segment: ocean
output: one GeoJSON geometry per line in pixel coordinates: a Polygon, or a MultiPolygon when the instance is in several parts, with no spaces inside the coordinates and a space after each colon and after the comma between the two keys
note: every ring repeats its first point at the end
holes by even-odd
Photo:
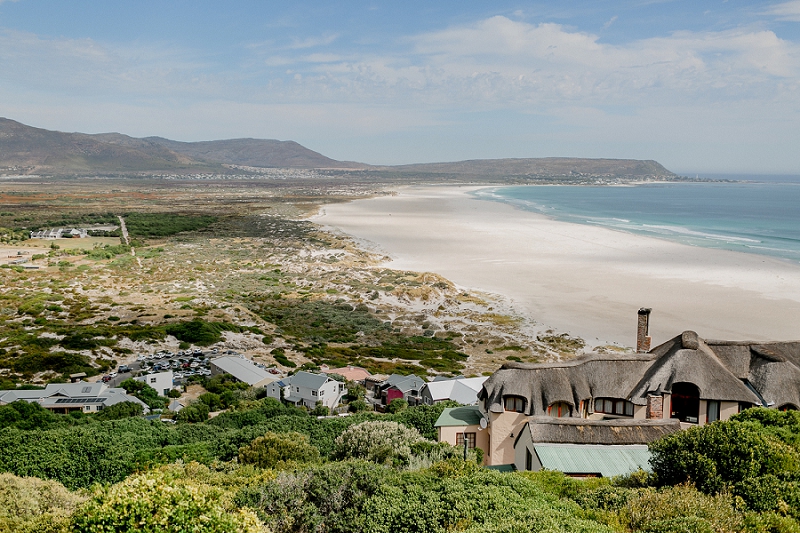
{"type": "Polygon", "coordinates": [[[629,186],[519,186],[483,189],[474,193],[479,198],[500,201],[563,221],[592,225],[674,241],[693,246],[717,248],[782,258],[794,262],[800,262],[800,176],[713,176],[718,179],[734,179],[742,181],[725,182],[658,183],[629,186]]]}

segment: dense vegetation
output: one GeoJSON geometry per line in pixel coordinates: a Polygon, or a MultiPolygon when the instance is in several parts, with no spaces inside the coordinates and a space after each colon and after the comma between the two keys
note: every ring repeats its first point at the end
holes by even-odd
{"type": "Polygon", "coordinates": [[[165,237],[184,232],[196,231],[206,228],[217,221],[217,217],[206,215],[200,215],[169,213],[152,213],[133,212],[123,214],[130,237],[155,238],[165,237]]]}
{"type": "Polygon", "coordinates": [[[55,531],[61,526],[87,530],[131,531],[134,523],[143,531],[179,531],[201,515],[209,517],[198,531],[262,531],[264,526],[275,532],[327,531],[332,532],[380,531],[447,532],[577,531],[710,532],[736,531],[784,533],[800,531],[797,494],[800,414],[761,409],[747,411],[730,420],[678,433],[652,445],[654,474],[639,473],[625,479],[576,481],[554,472],[504,474],[479,468],[480,455],[471,454],[468,462],[459,459],[462,450],[429,441],[442,406],[409,407],[393,415],[368,414],[320,419],[272,399],[253,400],[250,391],[240,391],[232,409],[207,422],[172,426],[135,417],[104,421],[97,415],[75,418],[46,412],[41,407],[20,402],[0,408],[0,471],[8,472],[0,489],[0,531],[55,531]],[[91,489],[88,498],[79,489],[91,489]]]}

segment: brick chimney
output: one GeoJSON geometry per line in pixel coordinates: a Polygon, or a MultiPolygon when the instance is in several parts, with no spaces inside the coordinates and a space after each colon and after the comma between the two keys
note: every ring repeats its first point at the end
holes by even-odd
{"type": "Polygon", "coordinates": [[[646,413],[646,419],[663,419],[663,395],[658,394],[648,394],[647,398],[646,413]]]}
{"type": "Polygon", "coordinates": [[[638,313],[637,334],[636,349],[637,353],[645,353],[650,350],[651,338],[649,335],[649,317],[651,312],[651,308],[639,308],[638,313]]]}

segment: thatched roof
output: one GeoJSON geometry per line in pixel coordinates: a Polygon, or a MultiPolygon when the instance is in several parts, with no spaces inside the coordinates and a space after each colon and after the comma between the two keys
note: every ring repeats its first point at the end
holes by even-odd
{"type": "MultiPolygon", "coordinates": [[[[678,420],[665,419],[653,420],[635,420],[629,419],[607,420],[593,420],[568,418],[531,417],[524,427],[522,432],[529,432],[531,441],[535,443],[558,443],[615,445],[647,444],[668,435],[680,430],[680,424],[678,420]]],[[[517,437],[518,441],[521,435],[517,437]]]]}
{"type": "Polygon", "coordinates": [[[526,399],[525,414],[535,416],[547,414],[547,407],[557,402],[565,402],[573,407],[573,415],[579,416],[576,408],[580,402],[600,397],[624,399],[638,405],[645,405],[649,394],[671,393],[674,383],[685,382],[697,385],[702,399],[708,399],[780,406],[789,403],[800,408],[800,342],[761,343],[757,342],[705,341],[692,331],[687,331],[644,354],[622,355],[590,354],[565,362],[542,364],[510,363],[505,365],[486,381],[478,397],[489,412],[503,412],[503,397],[520,396],[526,399]]]}

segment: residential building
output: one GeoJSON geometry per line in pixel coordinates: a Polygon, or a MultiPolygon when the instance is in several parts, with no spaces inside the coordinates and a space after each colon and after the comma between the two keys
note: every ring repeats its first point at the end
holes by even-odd
{"type": "Polygon", "coordinates": [[[143,375],[133,379],[146,383],[149,386],[156,390],[159,395],[166,396],[173,387],[173,373],[170,369],[170,371],[161,372],[143,375]]]}
{"type": "Polygon", "coordinates": [[[4,405],[20,400],[38,404],[56,413],[66,414],[73,411],[80,411],[86,413],[94,413],[121,402],[133,402],[141,405],[145,413],[149,412],[149,408],[141,400],[127,394],[124,389],[107,387],[104,383],[78,382],[66,384],[47,384],[44,390],[0,390],[0,405],[4,405]]]}
{"type": "Polygon", "coordinates": [[[397,374],[391,374],[380,386],[380,396],[376,391],[376,397],[380,397],[382,405],[388,405],[393,399],[404,399],[411,405],[417,405],[421,400],[419,394],[422,387],[425,383],[423,379],[415,375],[411,375],[405,376],[397,374]]]}
{"type": "Polygon", "coordinates": [[[514,465],[516,470],[537,471],[543,469],[560,471],[572,477],[610,477],[628,474],[640,469],[650,472],[648,443],[680,430],[680,422],[674,419],[640,420],[617,419],[600,421],[569,418],[543,417],[530,417],[514,440],[514,465]]]}
{"type": "Polygon", "coordinates": [[[341,403],[341,399],[347,392],[345,384],[330,377],[325,374],[316,374],[304,371],[299,371],[291,377],[289,388],[289,395],[285,397],[285,401],[312,409],[320,402],[331,410],[341,403]]]}
{"type": "MultiPolygon", "coordinates": [[[[433,426],[437,428],[437,441],[446,442],[452,445],[463,447],[466,438],[468,448],[478,448],[484,451],[490,449],[489,433],[486,429],[486,421],[478,406],[463,406],[465,407],[445,408],[433,426]]],[[[489,464],[486,457],[484,455],[484,464],[489,464]]]]}
{"type": "Polygon", "coordinates": [[[210,361],[210,366],[211,376],[226,374],[230,375],[237,380],[248,384],[253,387],[265,387],[270,383],[277,380],[279,378],[266,370],[258,366],[251,361],[239,356],[223,356],[215,358],[210,361]]]}
{"type": "Polygon", "coordinates": [[[486,421],[490,445],[484,452],[492,465],[516,463],[515,439],[534,416],[579,420],[585,429],[594,422],[609,420],[624,424],[627,419],[635,425],[648,420],[673,420],[684,428],[726,419],[745,408],[757,405],[782,409],[797,409],[800,404],[800,342],[719,341],[702,339],[695,332],[687,331],[650,350],[648,332],[650,309],[642,309],[639,313],[636,354],[588,354],[570,361],[543,364],[507,363],[485,382],[478,396],[478,404],[486,421]]]}
{"type": "Polygon", "coordinates": [[[278,400],[282,400],[286,396],[290,394],[290,389],[292,376],[287,376],[287,377],[279,379],[266,385],[267,397],[273,398],[278,400]]]}
{"type": "Polygon", "coordinates": [[[463,376],[456,378],[438,378],[431,382],[425,383],[420,390],[420,396],[423,404],[432,405],[443,401],[450,400],[455,401],[463,405],[471,405],[477,403],[477,396],[483,384],[489,377],[485,376],[472,378],[465,378],[463,376]]]}

